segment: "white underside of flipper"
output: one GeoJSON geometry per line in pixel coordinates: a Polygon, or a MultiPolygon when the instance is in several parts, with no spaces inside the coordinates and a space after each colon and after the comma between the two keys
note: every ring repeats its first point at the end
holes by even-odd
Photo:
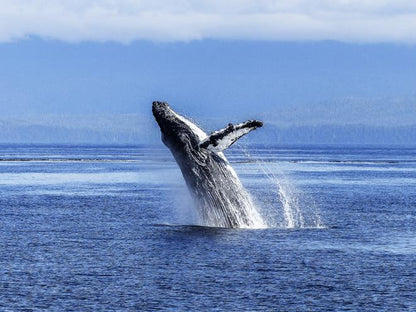
{"type": "Polygon", "coordinates": [[[236,125],[229,124],[226,128],[213,132],[210,135],[200,142],[199,147],[207,149],[213,152],[219,153],[223,151],[229,147],[240,138],[246,134],[257,128],[262,126],[262,122],[254,120],[250,120],[236,125]]]}
{"type": "MultiPolygon", "coordinates": [[[[216,141],[216,146],[212,143],[210,144],[206,147],[205,148],[213,152],[219,153],[225,150],[241,137],[246,134],[250,132],[252,129],[247,128],[243,128],[243,129],[238,130],[231,133],[225,136],[221,139],[216,141]]],[[[206,138],[202,143],[210,138],[206,138]]]]}

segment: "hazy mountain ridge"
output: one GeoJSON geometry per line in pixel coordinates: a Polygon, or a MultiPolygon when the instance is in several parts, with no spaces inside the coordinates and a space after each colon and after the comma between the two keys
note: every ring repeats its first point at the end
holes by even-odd
{"type": "Polygon", "coordinates": [[[261,142],[266,142],[280,144],[393,144],[416,145],[416,125],[392,127],[393,126],[370,126],[357,124],[355,125],[329,125],[307,126],[296,126],[283,128],[279,128],[272,125],[264,127],[263,132],[259,131],[253,139],[257,140],[261,142]]]}
{"type": "Polygon", "coordinates": [[[370,98],[346,97],[344,98],[337,98],[310,103],[310,105],[300,104],[295,104],[283,106],[279,106],[267,113],[260,113],[260,116],[279,127],[310,125],[325,125],[329,124],[342,125],[354,125],[385,126],[410,126],[415,124],[414,115],[416,108],[416,98],[412,97],[370,98]],[[273,116],[276,118],[269,118],[273,116]]]}
{"type": "MultiPolygon", "coordinates": [[[[74,116],[54,115],[11,118],[0,119],[0,143],[43,143],[124,144],[160,143],[160,131],[151,116],[131,115],[74,116]]],[[[416,144],[416,124],[400,126],[389,126],[354,124],[341,125],[335,124],[278,126],[278,121],[265,121],[265,126],[247,136],[244,141],[248,142],[280,144],[416,144]]],[[[206,119],[200,123],[207,132],[221,128],[228,123],[219,118],[214,120],[206,119]]]]}
{"type": "Polygon", "coordinates": [[[148,137],[155,131],[149,131],[152,127],[149,119],[138,115],[131,114],[127,115],[94,115],[86,116],[66,115],[24,116],[4,118],[0,122],[0,142],[5,143],[74,143],[115,144],[148,143],[154,141],[154,137],[148,137]]]}

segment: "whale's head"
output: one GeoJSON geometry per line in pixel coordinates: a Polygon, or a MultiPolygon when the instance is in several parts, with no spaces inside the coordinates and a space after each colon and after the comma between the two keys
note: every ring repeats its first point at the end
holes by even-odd
{"type": "Polygon", "coordinates": [[[178,152],[185,150],[198,150],[200,141],[204,139],[206,135],[201,129],[189,120],[173,111],[166,102],[154,101],[152,105],[152,112],[161,130],[163,143],[173,151],[178,152]]]}

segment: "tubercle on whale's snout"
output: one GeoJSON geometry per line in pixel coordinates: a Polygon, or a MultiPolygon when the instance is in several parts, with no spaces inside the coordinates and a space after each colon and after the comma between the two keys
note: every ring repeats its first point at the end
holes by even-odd
{"type": "Polygon", "coordinates": [[[167,128],[167,125],[172,118],[172,113],[168,103],[166,102],[158,101],[154,101],[152,104],[152,112],[155,119],[159,125],[162,131],[166,128],[167,128]]]}
{"type": "Polygon", "coordinates": [[[167,102],[163,101],[153,101],[152,104],[153,107],[163,106],[167,107],[165,106],[169,106],[169,104],[167,102]]]}
{"type": "Polygon", "coordinates": [[[167,102],[157,101],[153,101],[152,106],[152,110],[153,114],[155,117],[160,114],[168,108],[169,108],[169,104],[167,102]]]}
{"type": "Polygon", "coordinates": [[[258,128],[263,126],[263,122],[259,120],[251,120],[247,122],[247,126],[252,127],[258,128]]]}

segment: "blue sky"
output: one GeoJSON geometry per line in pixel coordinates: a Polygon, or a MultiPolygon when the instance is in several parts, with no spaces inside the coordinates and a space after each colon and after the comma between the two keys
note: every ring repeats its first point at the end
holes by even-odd
{"type": "Polygon", "coordinates": [[[314,1],[312,6],[311,1],[214,1],[208,2],[183,0],[163,1],[56,1],[51,4],[43,1],[4,0],[0,12],[0,114],[4,116],[56,114],[70,115],[135,114],[150,116],[150,104],[155,99],[169,101],[180,111],[199,118],[235,118],[231,121],[256,117],[266,119],[281,125],[324,124],[370,124],[407,125],[416,119],[416,5],[411,1],[314,1]]]}

